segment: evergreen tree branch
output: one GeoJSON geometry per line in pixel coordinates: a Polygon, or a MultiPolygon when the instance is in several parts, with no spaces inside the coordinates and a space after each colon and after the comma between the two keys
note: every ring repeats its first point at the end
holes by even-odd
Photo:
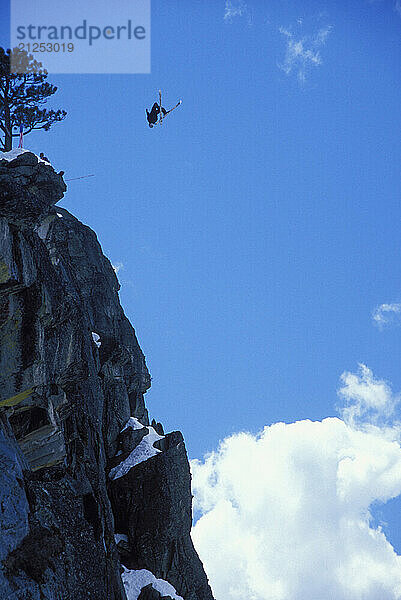
{"type": "Polygon", "coordinates": [[[26,52],[15,49],[13,51],[0,48],[0,130],[5,134],[0,138],[3,149],[12,149],[12,139],[20,135],[12,131],[22,123],[25,129],[24,134],[28,134],[34,130],[42,129],[48,131],[54,123],[59,122],[65,118],[66,112],[61,109],[55,110],[42,107],[57,92],[57,86],[50,84],[47,80],[48,73],[39,62],[26,52]]]}

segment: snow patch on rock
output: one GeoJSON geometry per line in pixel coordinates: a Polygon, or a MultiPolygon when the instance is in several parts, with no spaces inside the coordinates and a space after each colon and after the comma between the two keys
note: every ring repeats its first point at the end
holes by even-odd
{"type": "Polygon", "coordinates": [[[140,429],[142,429],[144,426],[138,419],[134,417],[130,417],[127,422],[123,429],[122,428],[121,433],[125,431],[126,429],[131,428],[135,430],[140,429]]]}
{"type": "Polygon", "coordinates": [[[6,160],[10,162],[16,158],[20,155],[24,153],[29,152],[36,155],[37,157],[39,162],[44,162],[42,163],[50,164],[49,162],[42,159],[37,155],[30,150],[22,148],[15,148],[10,151],[6,152],[0,152],[0,160],[6,160]]]}
{"type": "Polygon", "coordinates": [[[149,571],[145,569],[137,570],[129,570],[124,568],[122,578],[126,594],[128,600],[137,600],[143,588],[150,584],[157,591],[163,596],[169,596],[175,600],[183,600],[183,598],[178,595],[174,587],[166,581],[162,579],[158,579],[149,571]]]}
{"type": "MultiPolygon", "coordinates": [[[[155,442],[165,437],[157,433],[153,427],[147,426],[149,432],[129,455],[127,458],[115,467],[111,469],[109,476],[112,479],[116,479],[125,475],[136,465],[149,459],[161,452],[162,451],[152,446],[155,442]]],[[[121,431],[121,433],[128,428],[137,429],[143,429],[145,426],[137,419],[133,417],[130,417],[124,428],[121,431]]]]}
{"type": "Polygon", "coordinates": [[[100,336],[96,332],[92,332],[92,338],[94,342],[98,348],[101,346],[100,336]]]}

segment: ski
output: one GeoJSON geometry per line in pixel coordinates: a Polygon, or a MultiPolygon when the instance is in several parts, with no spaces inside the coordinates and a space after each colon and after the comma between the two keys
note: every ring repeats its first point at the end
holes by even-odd
{"type": "Polygon", "coordinates": [[[159,113],[159,117],[155,125],[159,124],[161,125],[163,121],[164,116],[165,117],[179,106],[181,105],[182,101],[183,100],[179,100],[175,106],[174,106],[163,114],[162,107],[162,93],[160,89],[159,91],[159,107],[160,111],[159,113]]]}
{"type": "Polygon", "coordinates": [[[182,102],[182,100],[179,100],[176,105],[169,110],[164,114],[164,117],[168,114],[170,113],[179,106],[182,102]]]}

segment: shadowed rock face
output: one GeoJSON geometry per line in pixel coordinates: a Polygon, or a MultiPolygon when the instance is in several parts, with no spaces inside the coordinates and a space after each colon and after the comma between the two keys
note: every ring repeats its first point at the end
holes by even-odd
{"type": "MultiPolygon", "coordinates": [[[[0,597],[14,600],[87,599],[122,600],[126,597],[120,575],[122,562],[129,568],[145,568],[170,582],[185,600],[213,600],[204,571],[190,540],[191,512],[190,474],[182,435],[176,432],[157,441],[158,454],[131,468],[125,476],[112,480],[107,476],[111,467],[131,454],[149,432],[149,420],[143,397],[150,384],[150,375],[133,329],[118,302],[119,283],[108,259],[104,256],[94,233],[63,209],[53,207],[66,190],[62,177],[31,153],[25,153],[10,161],[0,159],[0,507],[0,562],[0,597]],[[137,430],[120,433],[131,415],[137,419],[137,430]],[[127,533],[128,541],[115,546],[114,533],[127,533]]],[[[142,591],[140,598],[154,598],[154,590],[142,591]]],[[[162,425],[153,422],[162,437],[162,425]]]]}
{"type": "Polygon", "coordinates": [[[52,206],[63,197],[66,187],[62,177],[55,172],[51,165],[39,161],[36,155],[26,151],[11,161],[0,158],[0,215],[6,217],[11,221],[29,224],[33,221],[48,214],[52,206]],[[19,201],[23,194],[24,202],[19,201]]]}
{"type": "Polygon", "coordinates": [[[131,469],[128,474],[112,481],[110,488],[110,495],[114,513],[116,531],[128,535],[128,551],[121,559],[128,569],[148,569],[158,578],[166,580],[174,586],[179,594],[187,600],[210,600],[212,596],[200,561],[196,554],[190,537],[191,523],[191,477],[183,438],[181,432],[172,432],[154,445],[163,451],[131,469]]]}

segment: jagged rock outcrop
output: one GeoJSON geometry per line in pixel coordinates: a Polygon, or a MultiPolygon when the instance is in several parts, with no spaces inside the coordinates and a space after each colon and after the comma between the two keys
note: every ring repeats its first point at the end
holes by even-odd
{"type": "Polygon", "coordinates": [[[153,444],[162,451],[131,469],[125,475],[112,480],[110,495],[114,513],[116,532],[127,535],[130,549],[124,557],[124,564],[131,569],[140,569],[147,568],[157,576],[170,582],[186,600],[209,600],[211,591],[204,585],[204,573],[200,561],[187,560],[196,553],[190,537],[191,521],[191,509],[190,474],[183,438],[180,432],[173,432],[153,444]]]}
{"type": "Polygon", "coordinates": [[[0,159],[0,191],[1,203],[0,207],[1,215],[7,217],[10,221],[24,223],[28,225],[40,217],[42,218],[50,213],[51,207],[63,197],[66,187],[62,177],[55,172],[51,165],[40,160],[33,154],[29,152],[19,153],[13,160],[0,159]],[[24,201],[19,200],[23,197],[24,201]]]}
{"type": "MultiPolygon", "coordinates": [[[[161,424],[149,419],[143,396],[150,385],[150,376],[133,328],[125,316],[118,299],[119,283],[110,262],[103,254],[95,234],[65,210],[54,206],[67,189],[61,176],[30,152],[23,152],[13,159],[0,157],[0,559],[0,597],[12,600],[88,599],[123,600],[126,596],[121,577],[122,564],[135,576],[135,569],[146,569],[173,585],[183,600],[213,600],[207,579],[190,539],[191,515],[190,473],[183,439],[179,432],[165,435],[161,424]],[[115,534],[126,534],[116,546],[115,534]],[[125,427],[132,416],[133,427],[125,427]]],[[[151,585],[140,591],[140,599],[162,597],[151,585]]]]}

